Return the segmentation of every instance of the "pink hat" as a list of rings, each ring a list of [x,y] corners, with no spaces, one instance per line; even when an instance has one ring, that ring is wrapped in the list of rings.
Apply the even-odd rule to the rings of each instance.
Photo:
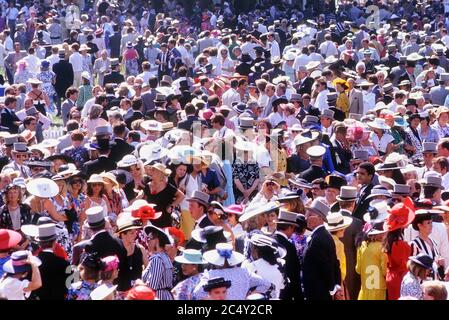
[[[115,256],[108,256],[104,258],[101,259],[105,266],[104,267],[103,272],[107,272],[115,270],[117,270],[119,265],[119,261],[118,257],[114,255]]]
[[[243,214],[243,209],[244,209],[243,205],[242,205],[232,204],[234,205],[227,206],[224,211],[229,214],[235,214],[241,216],[239,215]]]
[[[205,120],[210,120],[214,113],[213,112],[211,109],[207,109],[203,111],[202,114],[202,118]]]

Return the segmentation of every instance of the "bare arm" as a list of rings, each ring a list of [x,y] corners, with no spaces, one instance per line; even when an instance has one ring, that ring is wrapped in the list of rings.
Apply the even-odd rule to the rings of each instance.
[[[66,221],[68,220],[65,214],[57,212],[55,207],[51,201],[47,199],[44,202],[44,209],[48,212],[52,219],[53,219],[59,222],[60,221]]]
[[[28,262],[31,264],[32,272],[32,276],[31,281],[28,286],[29,287],[24,288],[24,291],[27,292],[35,290],[41,287],[42,286],[42,282],[40,273],[39,269],[34,262]]]

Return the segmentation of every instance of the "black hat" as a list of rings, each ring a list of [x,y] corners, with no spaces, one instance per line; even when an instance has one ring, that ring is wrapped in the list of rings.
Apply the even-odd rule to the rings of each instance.
[[[327,184],[327,188],[334,188],[339,189],[343,186],[346,186],[347,184],[347,183],[346,179],[340,176],[336,175],[330,175],[326,177],[325,180]]]
[[[408,259],[410,260],[425,268],[426,269],[432,269],[433,267],[433,259],[429,256],[427,254],[421,253],[415,256],[412,256]]]
[[[244,63],[252,62],[252,60],[253,60],[249,54],[245,53],[246,54],[242,54],[241,58],[239,60]]]
[[[213,278],[209,280],[208,280],[207,284],[203,286],[203,288],[205,292],[209,292],[214,289],[224,287],[228,288],[231,286],[231,282],[230,280],[226,280],[222,277],[216,277],[218,278]]]
[[[91,269],[97,270],[99,271],[103,269],[104,265],[98,253],[94,252],[90,252],[86,254],[85,255],[81,263],[82,266]],[[85,249],[88,250],[89,246],[88,244]]]
[[[59,159],[64,161],[68,163],[72,163],[75,161],[72,158],[66,155],[62,154],[55,154],[46,158],[45,161],[53,161]]]
[[[280,97],[276,98],[272,103],[272,106],[275,107],[280,104],[284,104],[288,103],[288,99],[284,97]]]
[[[416,99],[414,99],[408,98],[406,101],[405,105],[417,105],[417,103]]]

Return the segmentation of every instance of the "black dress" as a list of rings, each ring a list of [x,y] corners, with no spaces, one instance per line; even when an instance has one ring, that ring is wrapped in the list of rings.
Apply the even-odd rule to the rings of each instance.
[[[158,212],[163,212],[160,218],[156,220],[151,220],[152,224],[158,227],[163,228],[172,226],[172,221],[171,212],[167,212],[167,207],[173,202],[176,193],[178,189],[172,184],[168,183],[166,187],[160,192],[156,194],[152,194],[148,183],[146,186],[144,192],[146,199],[148,202],[156,205],[155,210]]]
[[[132,255],[128,256],[127,257],[125,270],[122,270],[120,276],[117,280],[118,287],[118,291],[126,291],[130,289],[133,284],[132,282],[138,279],[141,279],[142,275],[143,267],[143,257],[142,252],[136,244]]]

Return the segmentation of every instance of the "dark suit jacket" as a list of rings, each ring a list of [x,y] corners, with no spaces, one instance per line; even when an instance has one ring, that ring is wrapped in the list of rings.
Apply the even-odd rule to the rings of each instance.
[[[335,136],[331,137],[331,141],[333,148],[334,152],[332,153],[331,154],[335,169],[337,171],[344,174],[347,174],[351,172],[350,163],[351,158],[352,160],[352,152],[349,150],[343,148],[340,142],[336,140]]]
[[[304,171],[308,168],[310,167],[310,162],[307,160],[301,159],[299,155],[298,154],[294,154],[287,158],[287,172],[291,172],[297,174],[298,174]]]
[[[117,162],[121,160],[125,155],[130,154],[134,151],[135,148],[122,139],[115,138],[115,145],[111,147],[111,152],[109,157],[112,161]]]
[[[301,173],[300,172],[299,178],[302,178],[309,182],[309,183],[316,179],[321,178],[325,178],[327,174],[321,167],[314,165],[312,165],[306,170]]]
[[[85,240],[79,242],[72,247],[72,257],[71,264],[74,265],[79,265],[79,264],[81,261],[81,257],[84,251],[85,246],[89,243],[90,243],[90,240]]]
[[[143,112],[145,115],[150,111],[154,110],[155,108],[154,99],[155,101],[156,95],[156,89],[150,89],[150,90],[146,92],[141,95],[143,106]]]
[[[120,51],[121,38],[121,34],[120,32],[116,32],[110,37],[109,38],[109,44],[111,52],[110,53],[110,57],[113,58],[119,58],[121,54]]]
[[[20,120],[17,116],[14,111],[4,107],[0,115],[1,119],[0,121],[0,125],[4,127],[7,127],[12,134],[17,134],[19,129],[19,126],[13,122],[20,122]]]
[[[42,251],[37,257],[43,262],[39,267],[42,281],[42,287],[41,287],[35,291],[40,300],[64,300],[67,293],[66,281],[70,274],[70,272],[66,273],[68,271],[67,267],[69,267],[69,262],[55,255],[54,253]]]
[[[314,79],[310,77],[306,77],[302,82],[303,83],[299,84],[299,81],[294,84],[294,87],[297,91],[297,93],[302,95],[306,93],[310,95],[312,90],[313,82],[314,84]]]
[[[104,78],[104,84],[111,83],[119,84],[126,81],[123,75],[118,72],[114,71],[113,71],[110,73],[105,75]]]
[[[338,259],[337,260],[335,244],[330,233],[326,230],[324,226],[320,226],[313,234],[304,253],[303,266],[303,273],[304,295],[307,300],[331,300],[330,291],[334,290],[335,286],[341,283],[341,277]]]
[[[73,68],[71,63],[65,60],[61,60],[53,65],[52,69],[56,76],[55,80],[55,84],[54,86],[55,90],[60,97],[65,97],[65,93],[68,88],[73,85],[74,79],[74,75]]]
[[[371,199],[366,199],[370,194],[373,187],[374,187],[373,183],[370,183],[363,191],[359,196],[357,202],[356,201],[356,206],[354,210],[352,215],[360,220],[363,220],[363,216],[366,212],[369,206],[369,201],[370,203]]]
[[[145,119],[145,117],[143,113],[139,111],[134,111],[131,117],[130,117],[125,120],[125,122],[128,128],[129,129],[131,130],[131,125],[133,121],[140,119]]]
[[[92,160],[85,163],[82,170],[84,174],[88,177],[93,174],[98,174],[104,171],[107,172],[113,170],[115,170],[117,166],[116,162],[115,162],[108,157],[100,156],[98,159]]]
[[[193,124],[195,121],[200,121],[200,120],[197,116],[193,115],[189,115],[186,120],[185,120],[178,122],[177,126],[179,129],[183,129],[191,132]]]
[[[351,224],[345,229],[343,238],[339,239],[343,242],[346,259],[346,273],[345,284],[349,294],[349,298],[356,301],[360,290],[361,284],[360,276],[355,270],[357,259],[357,248],[359,243],[361,239],[362,231],[364,223],[360,220],[352,216],[350,211],[344,210],[340,210],[344,217],[345,216],[352,217],[353,219]]]
[[[285,248],[287,252],[285,259],[284,272],[287,279],[288,277],[288,282],[283,290],[281,290],[280,295],[280,300],[289,300],[300,301],[304,300],[302,291],[300,278],[301,276],[301,268],[300,261],[296,252],[295,246],[290,242],[282,235],[276,232],[275,237],[279,245]]]

